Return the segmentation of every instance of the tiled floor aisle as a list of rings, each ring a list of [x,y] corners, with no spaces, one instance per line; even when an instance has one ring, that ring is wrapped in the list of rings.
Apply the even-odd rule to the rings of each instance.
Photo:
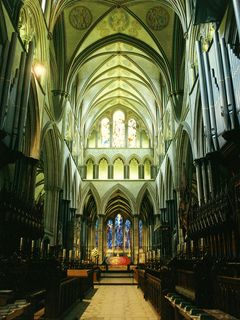
[[[159,317],[149,302],[145,301],[143,297],[142,291],[135,286],[126,286],[122,285],[112,286],[102,285],[100,286],[95,286],[95,293],[89,300],[88,298],[78,304],[64,319],[65,320],[137,320],[159,320]]]

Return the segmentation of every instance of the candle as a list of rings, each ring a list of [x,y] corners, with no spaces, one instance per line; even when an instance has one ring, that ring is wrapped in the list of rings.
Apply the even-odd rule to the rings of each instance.
[[[32,240],[31,245],[31,252],[35,251],[34,250],[34,240]]]
[[[41,241],[40,248],[40,252],[43,253],[43,241]]]
[[[155,259],[155,250],[153,250],[152,253],[152,258]]]
[[[185,241],[184,243],[184,253],[186,253],[187,249],[187,245]]]
[[[177,246],[177,253],[179,254],[181,250],[181,245],[179,243]]]
[[[200,240],[200,245],[201,249],[203,249],[204,241],[204,239],[202,237]]]
[[[23,237],[21,237],[20,240],[20,251],[22,251],[23,247]]]
[[[193,247],[194,245],[193,240],[191,240],[191,252],[193,252]]]
[[[160,249],[157,249],[157,255],[159,259],[160,257]]]
[[[69,250],[69,259],[72,259],[72,250]]]
[[[49,255],[50,249],[50,244],[48,244],[47,247],[47,252]]]
[[[63,249],[63,258],[67,257],[66,256],[66,249]]]

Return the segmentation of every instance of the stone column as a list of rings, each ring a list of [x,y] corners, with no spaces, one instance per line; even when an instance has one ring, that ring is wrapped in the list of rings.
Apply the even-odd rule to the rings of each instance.
[[[202,180],[201,163],[199,159],[195,159],[194,162],[194,164],[196,168],[196,174],[197,184],[198,200],[199,206],[201,206],[203,201],[203,193]]]
[[[81,232],[80,237],[81,235],[80,242],[81,259],[86,259],[86,255],[87,241],[87,234],[86,225],[86,221],[83,217],[82,215],[81,224]]]
[[[139,179],[144,179],[144,165],[143,164],[139,164],[138,169],[139,175]]]
[[[77,212],[75,216],[74,231],[74,245],[75,257],[77,258],[79,257],[80,259],[81,243],[81,231],[82,217],[83,216],[78,213]]]
[[[46,234],[51,238],[51,244],[56,246],[57,242],[58,230],[58,214],[59,202],[60,188],[55,186],[45,186],[45,191],[44,212],[44,220],[45,224],[44,226]]]
[[[208,179],[209,193],[210,198],[213,199],[214,197],[214,193],[213,180],[212,169],[212,165],[210,160],[208,160],[207,165],[207,175]]]
[[[124,179],[129,179],[129,165],[124,165]]]
[[[80,165],[80,175],[82,179],[86,179],[86,175],[87,169],[86,165],[82,165],[81,167]]]
[[[108,166],[108,179],[113,179],[113,166],[114,165],[110,164]]]
[[[70,208],[70,212],[68,224],[68,228],[67,245],[67,249],[69,250],[73,250],[74,240],[74,227],[75,217],[75,213],[76,209],[74,208]]]
[[[60,207],[61,217],[60,217],[62,232],[62,245],[64,249],[67,249],[68,241],[68,223],[70,215],[70,200],[68,200],[62,199],[61,202],[61,209]]]
[[[148,228],[149,230],[149,249],[152,250],[153,248],[153,242],[152,244],[153,240],[152,242],[153,238],[153,226],[151,223]]]
[[[136,213],[133,218],[133,263],[136,264],[138,263],[139,245],[139,217]]]
[[[151,179],[155,179],[156,177],[156,166],[155,165],[151,165]]]
[[[98,179],[99,177],[99,165],[98,164],[94,164],[93,167],[93,179]]]
[[[203,189],[204,198],[204,202],[207,203],[208,201],[208,184],[206,168],[206,159],[204,158],[200,159],[202,160],[202,167],[201,165],[202,173]]]
[[[104,234],[103,236],[104,225],[103,227],[104,216],[105,215],[102,214],[98,215],[98,245],[99,257],[99,261],[100,265],[102,263],[104,258],[103,247],[103,242]]]
[[[93,227],[92,223],[88,221],[87,224],[87,237],[88,241],[87,250],[89,255],[89,251],[91,254],[91,250],[92,250],[94,246],[93,245]]]

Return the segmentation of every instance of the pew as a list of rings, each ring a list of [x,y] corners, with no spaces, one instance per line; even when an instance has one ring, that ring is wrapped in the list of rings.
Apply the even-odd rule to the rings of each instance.
[[[172,289],[172,283],[168,268],[163,268],[159,270],[144,269],[146,270],[137,269],[136,271],[138,280],[138,286],[142,291],[146,300],[149,300],[157,312],[161,315],[165,313],[164,306],[165,308],[164,301],[164,296],[167,291]]]
[[[94,271],[91,269],[68,269],[67,272],[67,276],[70,277],[76,277],[79,279],[80,293],[80,297],[83,298],[84,298],[89,291],[94,288],[93,281]]]
[[[215,262],[209,263],[209,261],[203,259],[198,261],[191,261],[183,260],[175,261],[175,265],[173,265],[174,286],[174,290],[164,295],[165,312],[160,319],[165,320],[174,319],[172,320],[187,319],[213,319],[236,320],[240,318],[240,280],[239,273],[240,269],[238,264],[231,267],[229,263],[225,263]]]
[[[69,308],[81,297],[81,293],[80,278],[68,278],[62,279],[59,281],[54,282],[56,283],[51,283],[47,290],[45,308],[45,317],[49,320],[60,319]]]

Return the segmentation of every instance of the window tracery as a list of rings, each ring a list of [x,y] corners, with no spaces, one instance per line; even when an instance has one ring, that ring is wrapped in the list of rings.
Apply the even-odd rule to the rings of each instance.
[[[113,114],[113,147],[124,147],[125,145],[125,116],[123,112],[119,110]]]

